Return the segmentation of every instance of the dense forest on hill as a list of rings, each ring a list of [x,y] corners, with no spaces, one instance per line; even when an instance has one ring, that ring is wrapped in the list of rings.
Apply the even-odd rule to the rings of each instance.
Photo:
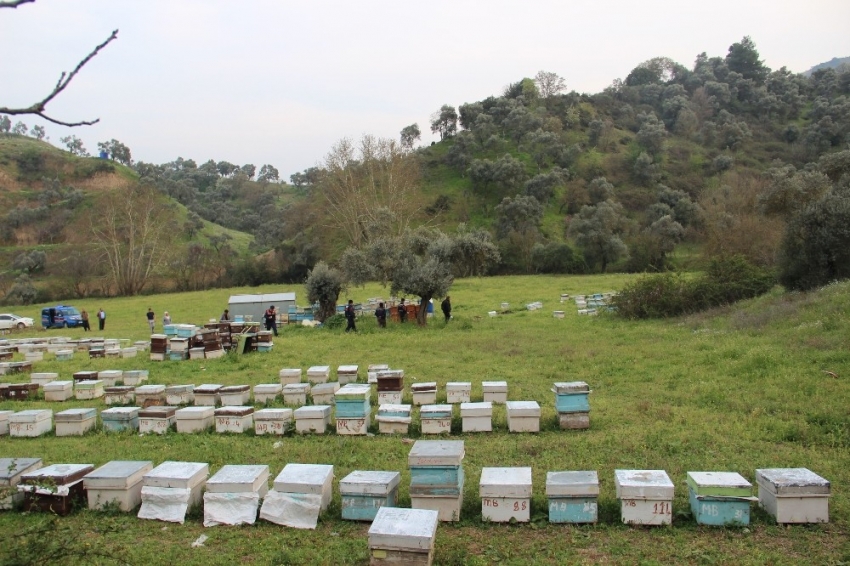
[[[116,160],[132,167],[88,157],[75,137],[61,139],[72,155],[62,159],[37,149],[8,149],[0,157],[0,183],[8,206],[2,236],[11,263],[26,264],[27,253],[46,253],[44,273],[56,276],[53,246],[73,245],[83,262],[112,264],[91,282],[48,286],[48,294],[133,293],[160,289],[271,282],[302,282],[320,261],[350,283],[369,277],[391,282],[405,278],[387,265],[412,256],[408,279],[417,265],[447,263],[446,277],[483,273],[578,273],[600,271],[660,271],[701,266],[719,256],[743,255],[749,263],[785,273],[800,269],[799,254],[825,266],[826,278],[842,276],[835,257],[812,257],[809,224],[846,206],[850,150],[850,74],[845,66],[817,68],[808,76],[765,67],[753,41],[744,37],[722,57],[699,54],[691,67],[660,56],[640,64],[597,95],[569,92],[563,78],[547,71],[509,84],[500,95],[437,110],[428,126],[442,141],[417,148],[421,133],[418,123],[403,128],[399,141],[372,137],[339,140],[319,164],[282,181],[275,167],[210,160],[200,165],[183,157],[166,164],[132,163],[129,149],[115,140],[100,145]],[[123,257],[108,258],[106,242],[120,234],[94,236],[98,222],[81,231],[82,217],[112,189],[153,193],[171,240],[142,283],[121,283]],[[0,131],[8,141],[18,141],[27,130],[0,117]],[[7,295],[17,277],[39,272],[12,268],[4,275]],[[813,247],[818,250],[834,247],[843,235],[832,232]]]

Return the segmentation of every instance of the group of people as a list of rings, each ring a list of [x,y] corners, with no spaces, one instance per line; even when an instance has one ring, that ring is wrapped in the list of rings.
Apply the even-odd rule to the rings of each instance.
[[[151,307],[149,307],[147,312],[146,317],[151,333],[153,334],[155,330],[155,314]],[[164,311],[162,322],[164,328],[164,326],[172,324],[172,320],[170,316],[168,311]],[[101,310],[99,314],[99,319],[102,312],[103,314],[103,320],[105,320],[105,313]],[[101,331],[103,328],[103,324],[101,321]]]
[[[91,329],[89,319],[89,314],[84,308],[80,313],[82,325],[84,331],[90,331]],[[105,327],[106,313],[101,307],[96,315],[98,320],[99,330],[103,331]]]
[[[379,327],[385,328],[387,318],[388,310],[383,302],[380,302],[375,312],[376,319]],[[451,313],[452,309],[450,297],[448,294],[441,303],[441,309],[445,318],[445,324],[451,320]],[[399,322],[404,323],[407,321],[407,309],[405,305],[405,300],[402,298],[396,308],[399,320]],[[346,310],[346,317],[349,322],[346,331],[350,329],[354,329],[354,310],[352,301],[349,299],[349,304]],[[349,318],[349,308],[351,313]]]

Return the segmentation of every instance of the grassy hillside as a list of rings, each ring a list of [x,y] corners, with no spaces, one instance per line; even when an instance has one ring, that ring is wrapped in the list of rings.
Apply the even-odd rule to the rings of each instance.
[[[848,400],[850,283],[835,284],[812,293],[772,293],[755,300],[689,318],[629,323],[611,316],[579,317],[571,304],[559,304],[559,294],[603,292],[621,288],[632,275],[548,277],[500,277],[458,280],[451,291],[455,317],[448,326],[433,320],[428,328],[394,325],[379,331],[371,319],[359,320],[357,335],[327,329],[283,328],[272,352],[204,361],[153,363],[145,359],[48,361],[36,363],[36,371],[56,371],[64,378],[81,369],[150,369],[150,383],[274,384],[280,367],[357,364],[385,363],[405,370],[406,402],[411,382],[438,381],[442,401],[447,381],[472,381],[474,400],[480,400],[482,380],[508,380],[510,400],[537,400],[543,409],[540,434],[508,434],[503,407],[494,408],[493,433],[461,434],[459,417],[454,418],[452,437],[466,442],[463,520],[438,527],[435,564],[667,564],[838,564],[850,561],[850,502],[845,487],[850,481],[850,418]],[[129,563],[225,564],[243,560],[272,564],[366,564],[368,525],[341,521],[337,481],[353,470],[396,470],[402,473],[398,505],[409,506],[407,457],[411,444],[398,437],[288,436],[282,439],[259,436],[206,434],[153,437],[96,432],[77,438],[0,438],[3,456],[42,457],[46,463],[87,462],[98,465],[114,459],[209,461],[212,473],[225,463],[268,463],[273,478],[289,461],[335,465],[334,503],[315,531],[296,531],[260,521],[253,527],[204,529],[199,510],[182,525],[138,520],[133,514],[80,512],[59,520],[59,528],[84,535],[81,546],[119,553]],[[753,505],[751,525],[747,529],[697,527],[690,516],[684,479],[687,471],[734,470],[753,482],[756,467],[807,467],[833,482],[829,524],[781,527]],[[101,305],[108,313],[105,335],[138,340],[148,334],[143,312],[170,310],[176,322],[201,322],[219,315],[229,294],[247,289],[213,291],[74,303],[93,312]],[[621,525],[612,474],[618,468],[666,469],[676,486],[671,528],[634,528]],[[478,484],[482,466],[532,466],[534,481],[531,524],[499,525],[482,523]],[[578,527],[550,525],[547,520],[546,471],[597,469],[601,484],[599,525]],[[558,431],[551,388],[554,381],[585,380],[591,386],[591,429],[578,432]],[[43,516],[0,513],[0,529],[12,533],[39,524]],[[357,301],[387,293],[372,284],[346,294]],[[0,410],[59,406],[41,401],[17,403],[3,401]],[[262,287],[250,292],[295,291],[303,304],[302,288]],[[100,402],[69,401],[60,407],[104,406]],[[202,548],[189,546],[201,533],[210,537]],[[525,311],[523,305],[542,300],[544,310]],[[512,312],[488,317],[506,301]],[[33,336],[83,333],[71,331],[32,332]],[[551,310],[566,309],[566,319],[553,319]],[[408,438],[421,438],[415,418]],[[20,314],[33,315],[36,309],[24,308]]]

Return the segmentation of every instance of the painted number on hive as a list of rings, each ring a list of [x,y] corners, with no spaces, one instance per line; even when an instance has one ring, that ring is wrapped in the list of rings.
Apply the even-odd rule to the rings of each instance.
[[[658,515],[671,515],[671,506],[669,502],[658,502],[653,505],[653,514]]]

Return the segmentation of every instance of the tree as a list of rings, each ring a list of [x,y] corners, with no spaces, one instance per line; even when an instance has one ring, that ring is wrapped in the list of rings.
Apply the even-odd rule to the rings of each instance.
[[[620,236],[624,232],[626,221],[622,207],[618,202],[606,201],[594,206],[583,206],[578,216],[570,222],[569,233],[583,250],[589,265],[601,264],[601,272],[606,272],[608,265],[627,253],[627,248]]]
[[[659,156],[664,150],[664,145],[667,134],[664,124],[652,113],[642,113],[637,117],[641,125],[637,133],[637,140],[647,151],[651,156]]]
[[[745,36],[740,42],[732,44],[729,48],[725,61],[730,71],[739,73],[746,79],[752,79],[759,85],[763,83],[770,71],[759,58],[759,54],[754,43],[749,36]]]
[[[420,228],[404,234],[399,240],[395,264],[393,268],[391,290],[393,294],[405,294],[418,296],[420,300],[420,308],[417,315],[417,323],[422,326],[427,324],[427,306],[433,297],[442,297],[446,295],[454,280],[451,259],[454,247],[450,239],[440,231],[424,228]]]
[[[38,292],[27,273],[21,273],[16,279],[13,285],[4,298],[4,303],[11,304],[28,305],[33,303],[38,295]]]
[[[33,250],[29,252],[22,252],[15,257],[12,264],[13,269],[27,273],[36,273],[44,270],[47,260],[45,252],[40,250]]]
[[[27,125],[21,121],[17,121],[11,131],[11,133],[19,135],[26,135],[28,130]]]
[[[260,168],[257,180],[259,182],[279,182],[279,171],[273,166],[269,164],[265,164]]]
[[[453,136],[457,130],[458,115],[454,107],[445,103],[441,108],[439,112],[434,113],[431,117],[431,129],[432,133],[439,133],[441,141]]]
[[[68,151],[74,155],[81,157],[89,157],[89,154],[83,144],[82,140],[73,135],[60,138],[60,140],[68,149]]]
[[[415,142],[421,139],[421,133],[418,124],[414,123],[402,129],[400,135],[400,142],[403,149],[407,150],[411,150]]]
[[[114,138],[106,142],[99,142],[97,144],[99,151],[104,152],[113,160],[128,166],[132,165],[132,161],[130,149],[125,145]]]
[[[35,138],[38,140],[44,140],[46,137],[46,132],[43,126],[39,125],[35,125],[30,132],[30,136]]]
[[[556,188],[563,186],[565,181],[569,179],[569,172],[558,167],[555,167],[547,173],[542,173],[535,176],[524,184],[525,194],[535,198],[543,205],[547,205],[554,195]]]
[[[665,215],[651,224],[645,231],[655,240],[660,257],[658,265],[663,266],[665,262],[666,254],[672,252],[676,244],[680,242],[684,235],[684,229],[682,225],[674,220],[670,215]]]
[[[329,267],[325,261],[319,261],[309,273],[305,285],[309,302],[319,304],[319,311],[315,314],[318,321],[323,322],[335,314],[339,296],[344,289],[343,275],[336,269]]]
[[[545,166],[549,164],[550,160],[556,158],[563,150],[563,143],[557,134],[539,129],[528,135],[528,149],[538,168],[538,173]]]
[[[249,179],[252,179],[256,173],[256,166],[252,164],[245,164],[238,169]]]
[[[496,206],[494,210],[496,217],[496,233],[498,238],[506,238],[511,231],[524,235],[531,233],[536,234],[544,212],[543,207],[537,199],[531,196],[524,196],[518,195],[514,198],[505,197],[500,204]]]
[[[488,231],[482,228],[469,228],[466,224],[462,223],[457,226],[457,231],[453,239],[453,250],[451,256],[453,272],[458,277],[484,276],[489,268],[500,261],[500,254]]]
[[[615,194],[613,185],[604,177],[597,177],[592,180],[588,187],[588,194],[591,204],[596,204],[614,198]]]
[[[541,70],[536,74],[534,79],[540,94],[540,98],[547,99],[563,92],[566,88],[566,84],[564,79],[555,73],[543,71]]]
[[[0,133],[9,133],[11,130],[11,125],[12,127],[11,121],[8,116],[0,116]]]

